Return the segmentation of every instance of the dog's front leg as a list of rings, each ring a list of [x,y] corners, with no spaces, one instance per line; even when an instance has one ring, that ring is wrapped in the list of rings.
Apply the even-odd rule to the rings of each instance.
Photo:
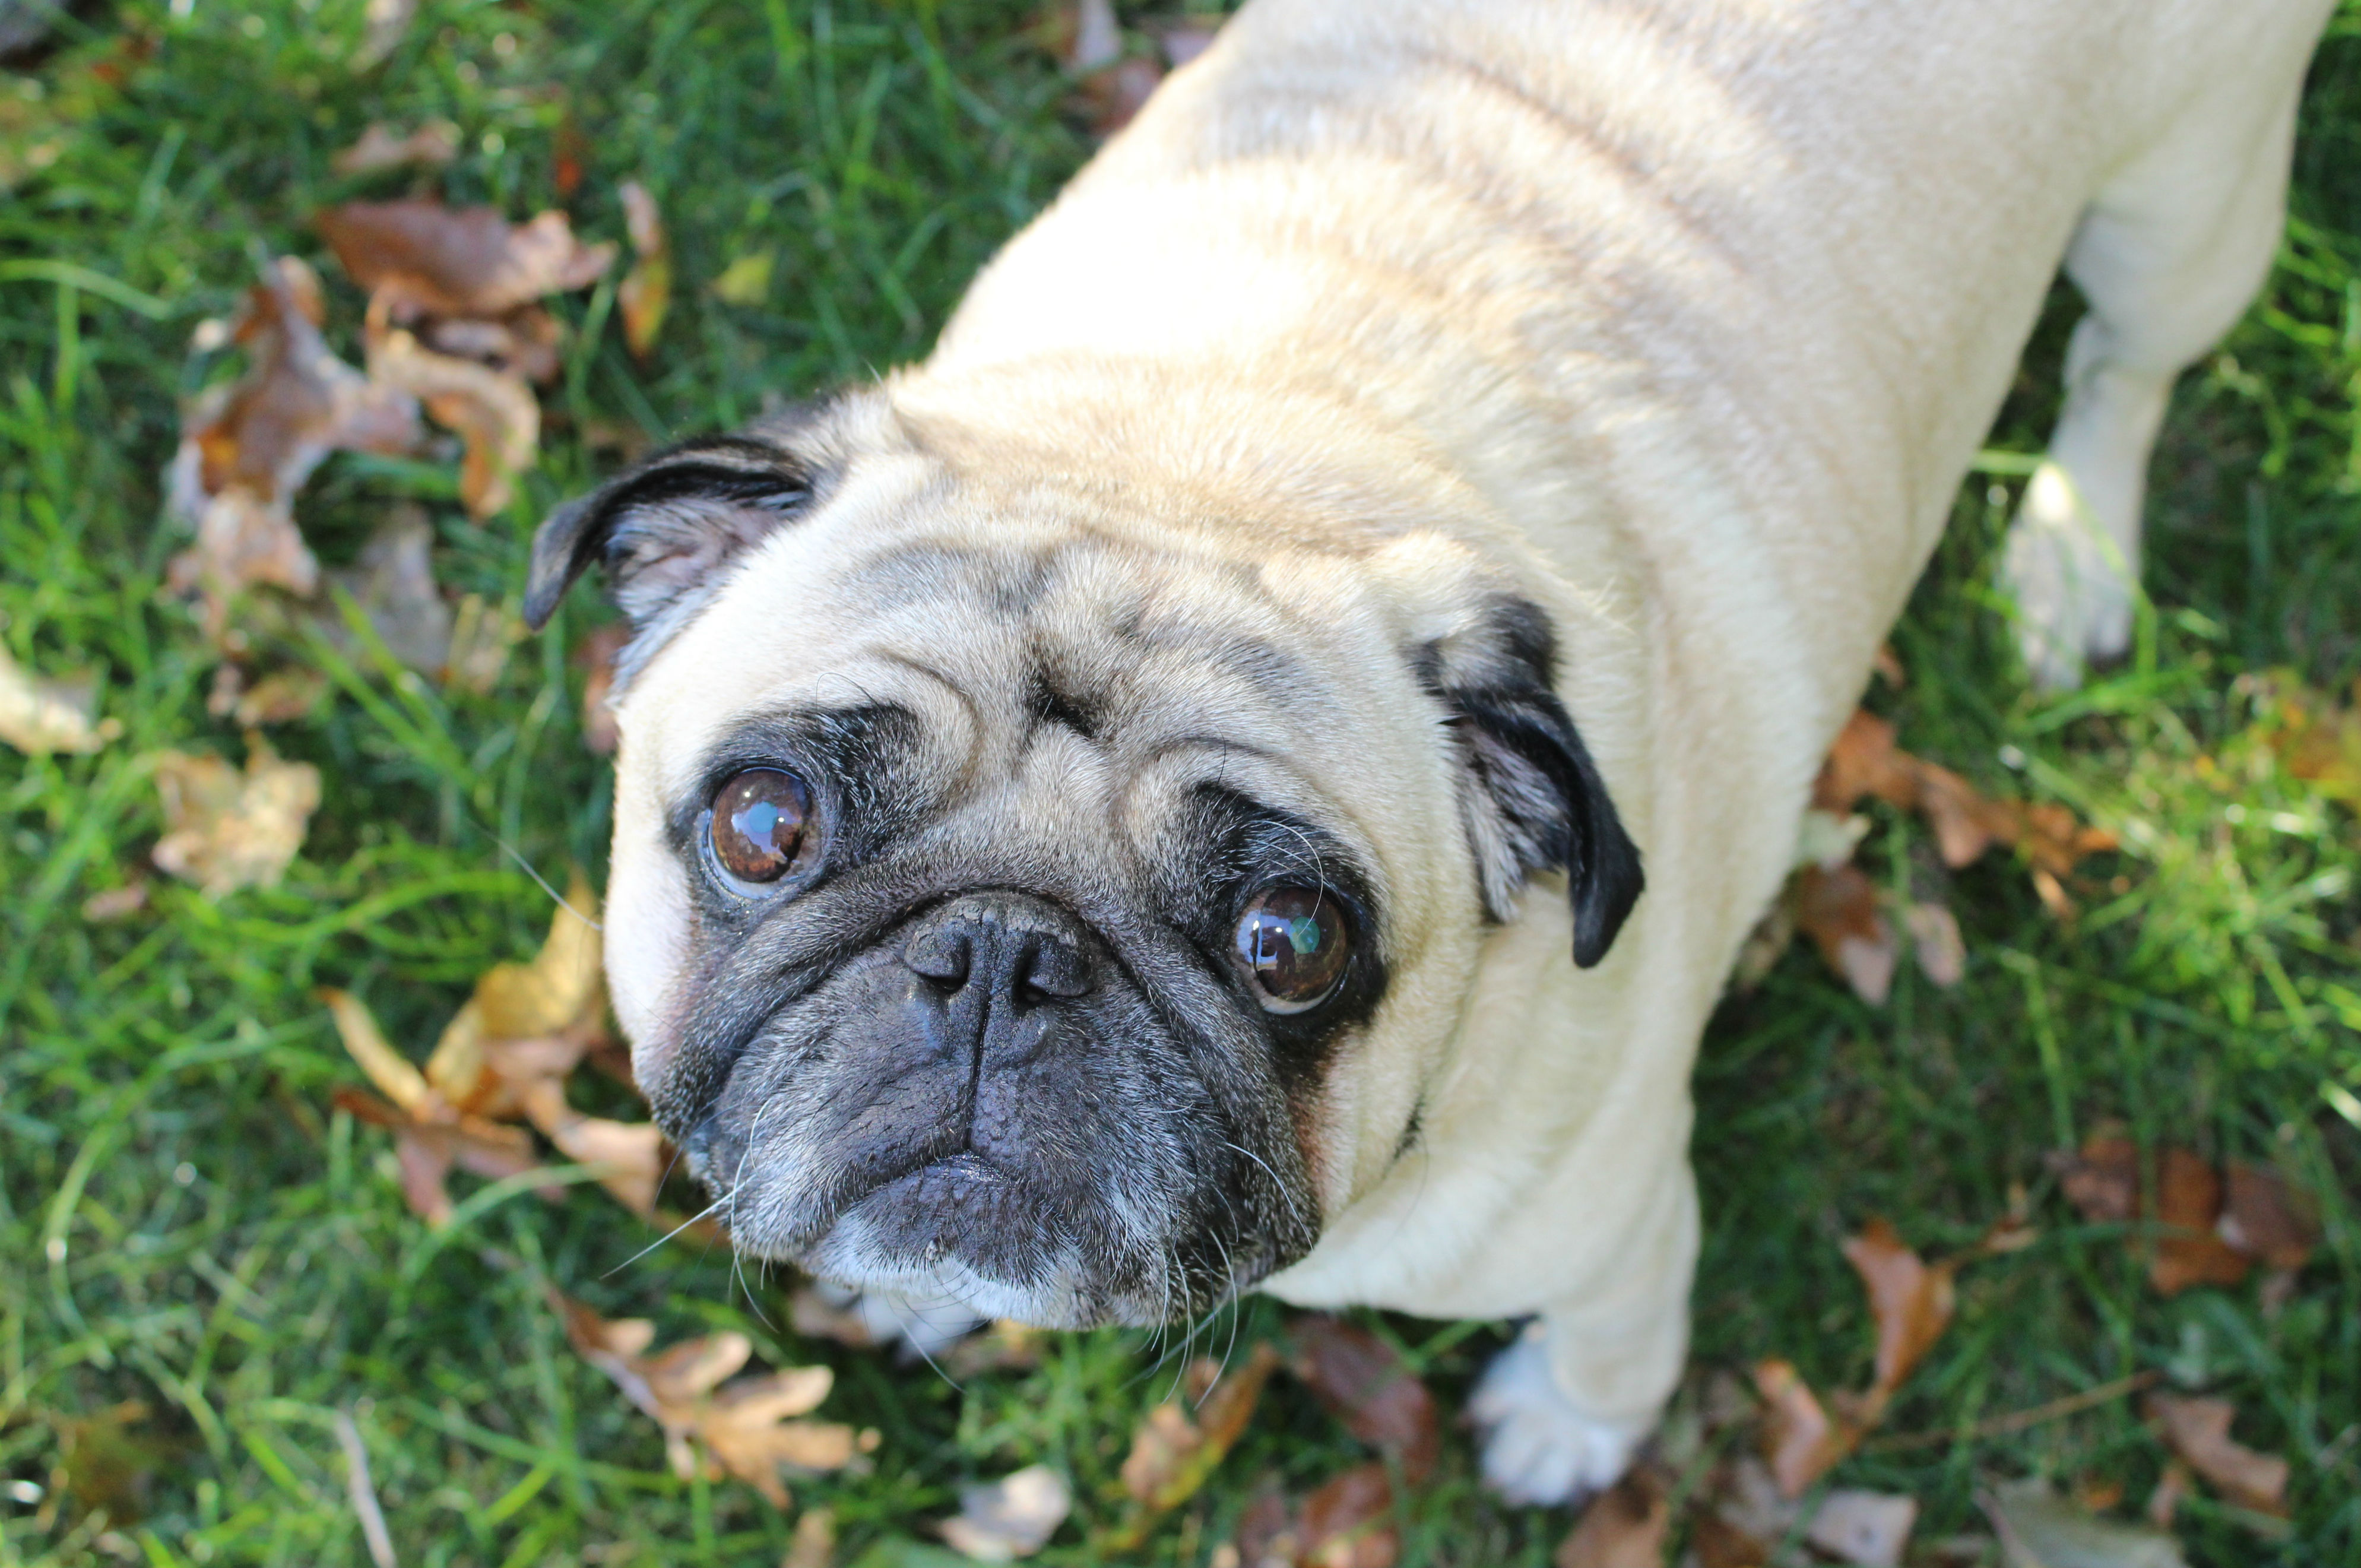
[[[1688,1337],[1688,1299],[1699,1244],[1699,1218],[1693,1176],[1685,1159],[1659,1186],[1665,1198],[1633,1233],[1633,1245],[1589,1291],[1546,1308],[1488,1367],[1470,1403],[1470,1413],[1484,1431],[1482,1466],[1487,1481],[1510,1503],[1545,1505],[1576,1501],[1610,1485],[1624,1473],[1640,1443],[1653,1431],[1683,1370]]]

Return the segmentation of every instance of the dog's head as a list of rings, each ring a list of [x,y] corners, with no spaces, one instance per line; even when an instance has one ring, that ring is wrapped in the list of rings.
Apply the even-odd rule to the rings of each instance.
[[[655,1115],[720,1202],[736,1245],[857,1286],[955,1296],[989,1313],[1052,1325],[1158,1321],[1202,1309],[1305,1254],[1329,1213],[1415,1137],[1420,1092],[1455,1029],[1487,922],[1509,918],[1530,874],[1565,873],[1577,963],[1597,962],[1640,891],[1638,857],[1554,687],[1554,637],[1540,609],[1499,589],[1463,547],[1413,532],[1351,547],[1276,523],[1267,533],[1017,466],[1005,475],[944,459],[870,394],[659,454],[549,520],[535,542],[527,613],[540,625],[577,573],[599,564],[636,633],[620,665],[621,749],[606,938],[614,1002]]]

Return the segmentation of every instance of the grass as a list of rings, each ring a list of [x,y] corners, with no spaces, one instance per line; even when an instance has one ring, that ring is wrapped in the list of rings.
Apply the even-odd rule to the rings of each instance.
[[[339,179],[327,161],[370,121],[456,120],[467,150],[423,186],[522,215],[550,203],[560,140],[589,149],[576,218],[594,238],[621,235],[615,185],[636,176],[664,203],[684,288],[651,368],[622,354],[607,287],[561,303],[575,328],[538,466],[507,515],[469,523],[442,465],[336,460],[306,492],[300,516],[332,565],[398,500],[430,510],[445,585],[514,601],[533,522],[612,463],[617,427],[651,438],[718,424],[920,353],[970,273],[1086,155],[1052,69],[1024,38],[1030,0],[500,5],[431,0],[389,62],[356,75],[359,0],[126,3],[0,85],[0,638],[44,672],[95,663],[122,738],[92,757],[0,760],[0,1564],[363,1563],[333,1418],[353,1411],[404,1564],[774,1563],[794,1524],[742,1486],[675,1481],[653,1428],[566,1347],[541,1282],[681,1332],[741,1327],[774,1362],[836,1365],[829,1414],[882,1431],[874,1471],[799,1487],[838,1514],[848,1560],[953,1508],[959,1483],[1043,1460],[1073,1476],[1082,1508],[1042,1562],[1090,1562],[1085,1528],[1111,1519],[1130,1427],[1166,1390],[1135,1333],[1059,1336],[1038,1370],[944,1380],[773,1329],[776,1296],[692,1248],[659,1250],[589,1189],[555,1206],[480,1190],[458,1234],[434,1236],[402,1208],[383,1136],[326,1108],[352,1071],[312,992],[332,983],[366,995],[397,1039],[425,1042],[489,961],[533,950],[547,903],[498,841],[544,867],[602,869],[609,784],[577,737],[583,596],[479,697],[348,665],[332,703],[272,742],[323,769],[327,801],[283,884],[213,902],[161,878],[144,914],[93,925],[82,900],[141,874],[160,819],[145,757],[168,746],[242,755],[244,740],[204,706],[212,663],[190,614],[159,593],[177,539],[159,503],[197,322],[231,310],[259,249],[319,256],[308,216],[324,202],[407,189],[404,175]],[[1716,1019],[1697,1077],[1708,1243],[1697,1299],[1699,1373],[1782,1354],[1823,1387],[1865,1380],[1870,1332],[1837,1241],[1877,1212],[1925,1250],[1961,1245],[2026,1188],[2042,1240],[1965,1275],[1960,1319],[1902,1397],[1895,1430],[1951,1430],[2144,1371],[2235,1398],[2241,1439],[2294,1462],[2292,1528],[2268,1536],[2202,1497],[2181,1517],[2191,1561],[2211,1564],[2361,1562],[2361,1135],[2330,1103],[2361,1087],[2361,829],[2273,765],[2245,676],[2283,665],[2334,688],[2361,673],[2361,5],[2349,2],[2312,74],[2289,244],[2265,300],[2180,389],[2156,470],[2149,612],[2133,661],[2069,699],[2028,695],[2007,651],[1990,573],[2021,464],[1971,477],[1944,548],[1894,641],[1911,682],[1877,697],[1910,746],[1993,788],[2060,800],[2124,834],[2124,854],[2091,864],[2080,920],[2061,926],[1998,856],[1951,880],[1971,965],[1949,992],[1904,972],[1890,1007],[1866,1009],[1800,949]],[[2253,1285],[2158,1299],[2111,1230],[2081,1224],[2056,1195],[2043,1156],[2114,1118],[2144,1140],[2280,1163],[2323,1200],[2327,1237],[2283,1310],[2266,1311]],[[2163,1455],[2120,1400],[2014,1435],[1857,1457],[1833,1479],[1917,1495],[1925,1539],[1978,1528],[1976,1487],[2027,1472],[2147,1493]],[[1306,1486],[1364,1455],[1284,1379],[1212,1488],[1159,1530],[1139,1561],[1202,1563],[1266,1475]],[[1566,1520],[1486,1501],[1455,1435],[1438,1482],[1405,1505],[1404,1563],[1542,1564]],[[2037,450],[2074,302],[2060,291],[1992,444]],[[1501,1331],[1388,1319],[1378,1324],[1455,1399]],[[1897,883],[1931,875],[1922,828],[1880,815],[1867,861]],[[777,253],[767,306],[723,306],[697,287],[751,249]],[[331,341],[354,342],[358,296],[333,282]],[[1239,1335],[1273,1332],[1277,1311],[1250,1303]]]

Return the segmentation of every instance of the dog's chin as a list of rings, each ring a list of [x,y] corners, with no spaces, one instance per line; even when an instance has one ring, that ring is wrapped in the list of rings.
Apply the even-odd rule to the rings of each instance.
[[[982,1317],[1060,1329],[1152,1325],[1168,1320],[1178,1288],[1161,1258],[1139,1257],[1118,1263],[1091,1257],[1069,1216],[1045,1214],[1023,1187],[971,1153],[961,1153],[893,1178],[846,1203],[815,1237],[799,1245],[766,1247],[759,1235],[736,1238],[741,1251],[791,1262],[818,1278],[862,1291],[880,1292],[921,1306],[961,1307]]]

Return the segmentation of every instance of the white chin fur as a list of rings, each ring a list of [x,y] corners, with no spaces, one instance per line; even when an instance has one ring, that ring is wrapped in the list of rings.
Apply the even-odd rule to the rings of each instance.
[[[1492,1361],[1468,1404],[1468,1412],[1483,1431],[1482,1471],[1488,1483],[1510,1504],[1549,1506],[1578,1501],[1607,1487],[1621,1476],[1653,1422],[1646,1419],[1606,1420],[1583,1412],[1560,1389],[1550,1366],[1544,1339],[1529,1332]]]

